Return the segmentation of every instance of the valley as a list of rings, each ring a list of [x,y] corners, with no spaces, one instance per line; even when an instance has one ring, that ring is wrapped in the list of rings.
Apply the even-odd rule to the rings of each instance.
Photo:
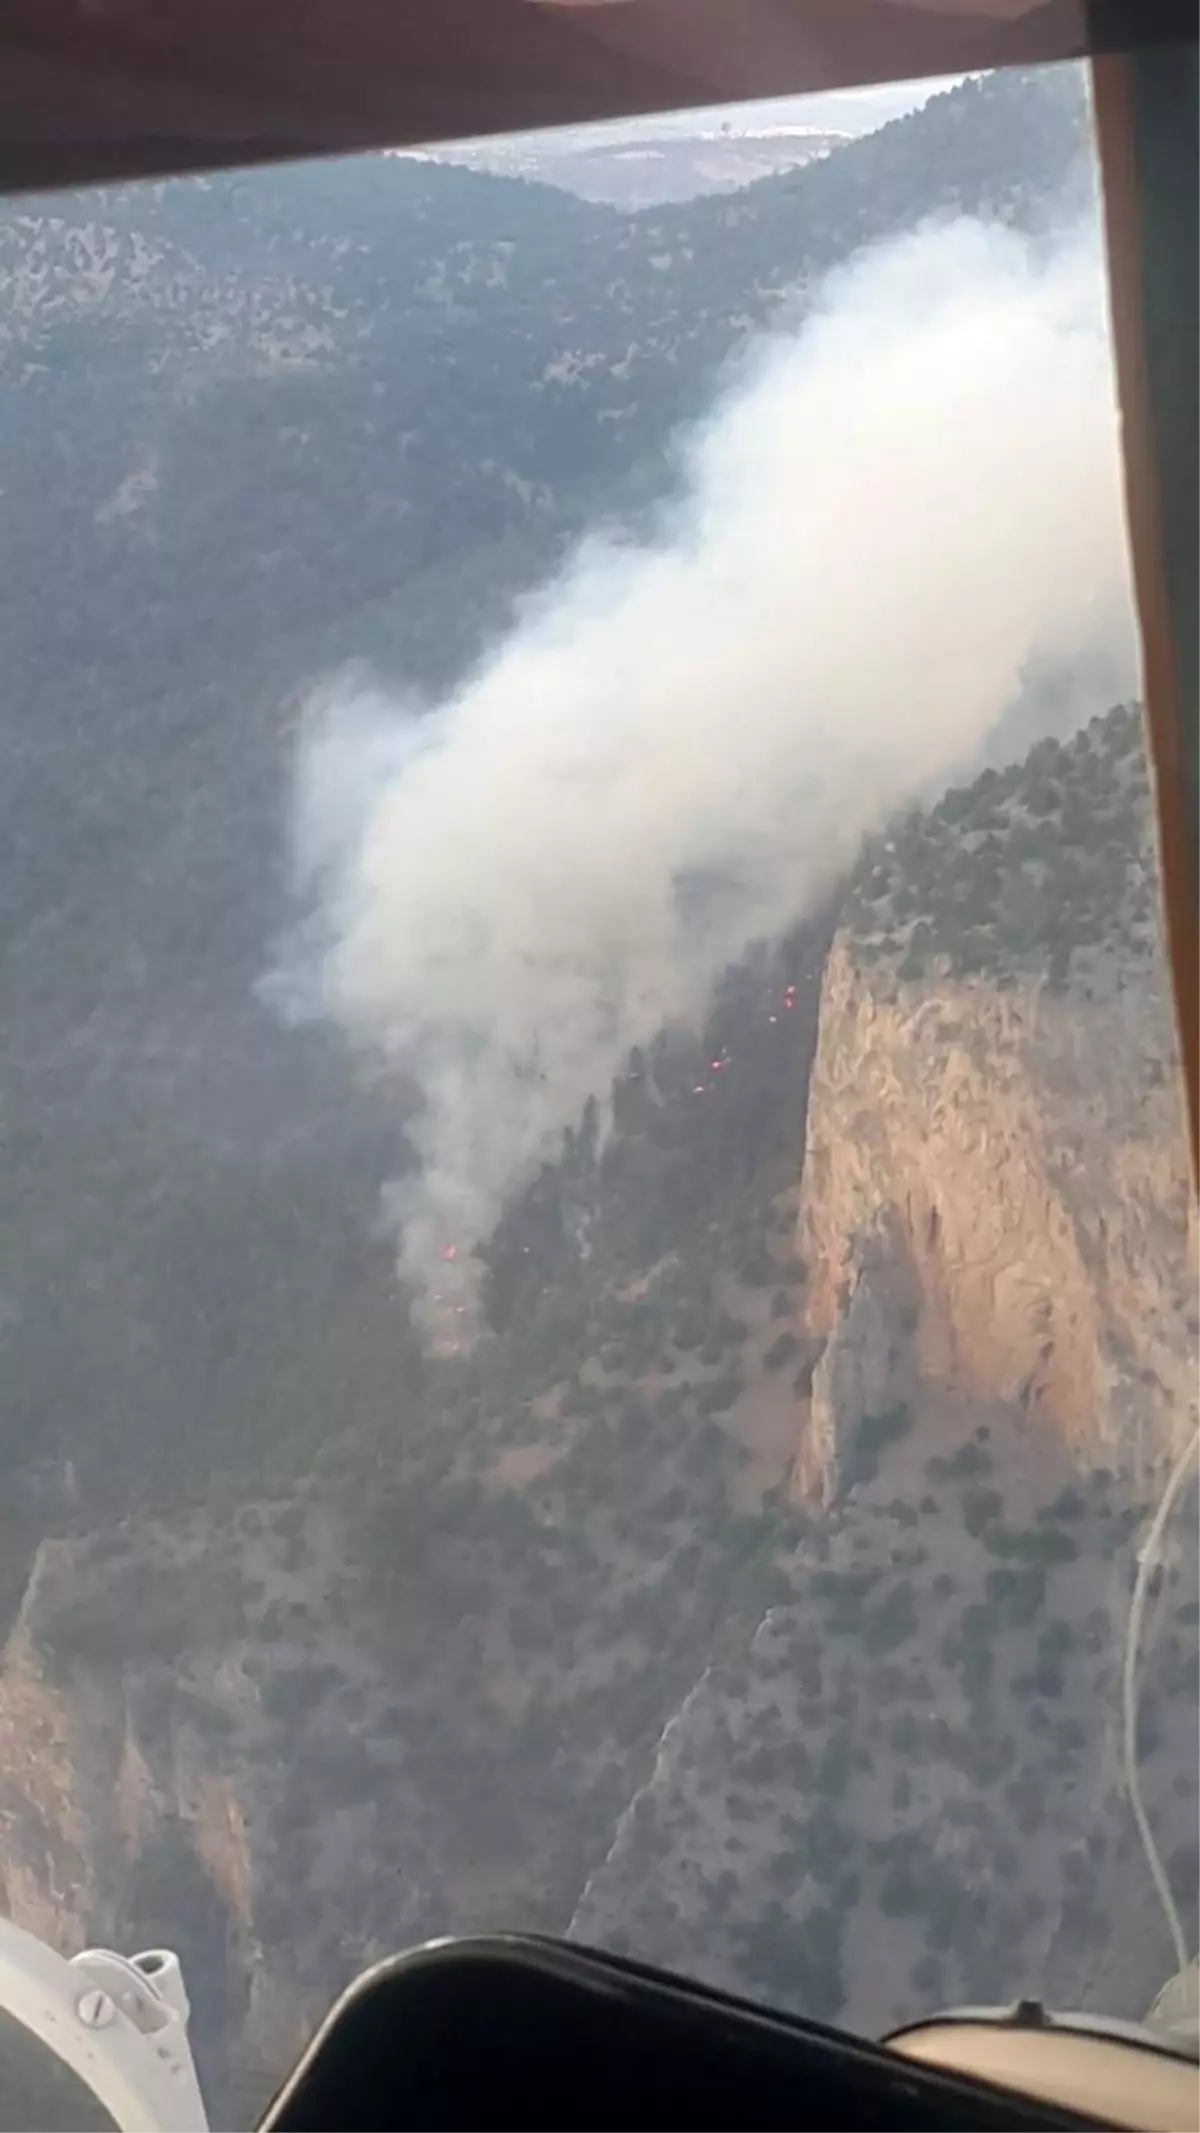
[[[867,2033],[939,2004],[1016,1997],[1139,2016],[1172,1963],[1127,1806],[1116,1685],[1134,1565],[1166,1467],[1196,1423],[1196,1242],[1162,948],[1139,707],[1027,688],[986,763],[887,817],[786,928],[733,961],[697,1019],[634,1048],[480,1243],[482,1330],[455,1352],[433,1352],[412,1321],[380,1192],[412,1171],[417,1097],[321,1023],[289,1026],[262,984],[294,912],[285,834],[297,729],[313,682],[352,663],[420,715],[470,674],[588,527],[613,526],[636,548],[681,490],[677,437],[767,332],[794,329],[830,267],[898,231],[971,212],[1034,233],[1089,192],[1083,95],[1072,72],[971,82],[813,163],[725,194],[627,212],[525,181],[391,157],[9,206],[0,251],[12,291],[0,346],[0,423],[6,483],[0,876],[6,902],[1,1305],[0,1901],[66,1953],[91,1941],[180,1949],[215,2124],[257,2110],[336,1990],[373,1957],[434,1934],[506,1925],[575,1935]],[[1140,1702],[1142,1781],[1176,1896],[1195,1942],[1197,1595],[1193,1488],[1156,1571]]]

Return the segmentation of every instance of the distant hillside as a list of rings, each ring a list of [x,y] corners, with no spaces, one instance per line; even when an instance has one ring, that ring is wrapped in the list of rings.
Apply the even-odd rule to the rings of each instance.
[[[849,136],[797,123],[763,127],[715,125],[708,131],[687,132],[678,122],[658,133],[649,122],[635,137],[597,138],[595,129],[484,142],[433,152],[433,159],[556,185],[584,199],[633,211],[684,202],[712,193],[733,193],[762,178],[801,167],[843,144]]]
[[[27,696],[137,702],[238,675],[243,695],[261,679],[283,690],[340,655],[377,656],[418,678],[445,679],[504,621],[509,603],[599,514],[632,514],[674,480],[666,445],[677,424],[706,407],[721,367],[747,336],[853,250],[930,215],[977,211],[1020,222],[1044,216],[1073,172],[1086,134],[1081,83],[1071,72],[970,83],[812,166],[715,198],[630,217],[537,185],[391,157],[15,202],[0,216],[0,261],[9,295],[0,336],[9,388],[0,399],[10,549],[0,594],[10,668]],[[66,628],[44,626],[67,584]]]

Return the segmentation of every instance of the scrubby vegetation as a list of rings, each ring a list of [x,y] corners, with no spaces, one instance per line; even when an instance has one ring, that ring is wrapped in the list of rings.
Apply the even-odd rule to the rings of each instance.
[[[632,223],[456,173],[382,163],[243,179],[109,196],[118,282],[145,234],[195,283],[338,323],[331,357],[228,344],[203,390],[179,307],[138,312],[117,332],[58,314],[12,360],[32,365],[5,475],[17,543],[2,601],[23,734],[5,864],[32,913],[6,1146],[11,1157],[0,1448],[31,1532],[50,1514],[134,1517],[108,1563],[83,1551],[60,1593],[48,1577],[31,1628],[44,1687],[110,1692],[147,1797],[174,1798],[194,1760],[246,1814],[255,1944],[320,1995],[356,1955],[495,1914],[556,1931],[593,1900],[599,1938],[836,2019],[853,1984],[855,1913],[911,1924],[898,1971],[934,1997],[963,1980],[1004,1998],[1021,1923],[997,1889],[1027,1837],[1050,1828],[1093,1746],[1074,1701],[1082,1653],[1101,1684],[1112,1634],[1082,1591],[1101,1515],[1114,1552],[1132,1541],[1123,1486],[1064,1489],[1031,1524],[1003,1496],[1004,1449],[978,1430],[903,1495],[924,1455],[907,1406],[867,1414],[850,1440],[833,1512],[789,1502],[788,1451],[751,1441],[748,1394],[784,1413],[813,1389],[794,1225],[805,1091],[832,912],[729,973],[704,1031],[668,1034],[631,1057],[607,1139],[587,1115],[486,1248],[487,1333],[476,1354],[433,1364],[418,1353],[373,1223],[379,1179],[397,1163],[396,1113],[260,1014],[252,992],[276,919],[281,699],[354,649],[417,688],[452,681],[507,622],[512,603],[599,514],[637,535],[670,478],[667,437],[789,275],[809,285],[843,251],[926,214],[990,203],[1019,223],[1073,158],[1084,107],[1063,77],[1046,86],[981,81],[778,188]],[[860,954],[902,979],[1031,969],[1064,984],[1075,951],[1139,917],[1136,717],[1126,712],[897,824],[864,858],[848,902]],[[129,1880],[127,1944],[170,1932],[188,1867],[147,1847]],[[1141,1739],[1149,1756],[1185,1692],[1186,1641],[1148,1678]],[[147,437],[155,466],[140,518],[103,515]],[[596,361],[581,382],[553,370],[583,341]],[[114,985],[112,1022],[93,1013],[95,972]],[[73,243],[93,210],[67,201],[59,218]],[[1025,176],[996,193],[1017,136]],[[221,1029],[211,1086],[193,1065]],[[227,1954],[251,1933],[220,1913]],[[155,1519],[197,1524],[183,1546]]]
[[[1002,985],[1016,977],[1041,977],[1060,992],[1070,979],[1074,959],[1091,951],[1141,951],[1155,935],[1156,913],[1145,744],[1139,707],[1124,705],[1098,717],[1067,741],[1043,740],[1020,763],[984,771],[972,785],[951,790],[935,807],[913,811],[870,844],[862,859],[845,912],[858,954],[868,965],[886,961],[903,983],[940,974],[961,979],[982,975]]]
[[[850,1447],[843,1456],[841,1480],[844,1488],[868,1485],[877,1477],[886,1447],[907,1435],[912,1426],[912,1414],[904,1404],[896,1404],[882,1412],[863,1415],[856,1424]]]

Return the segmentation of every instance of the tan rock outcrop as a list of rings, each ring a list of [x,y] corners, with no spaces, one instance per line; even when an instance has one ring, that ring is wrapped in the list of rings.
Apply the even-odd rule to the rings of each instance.
[[[975,1402],[1008,1401],[1039,1414],[1082,1458],[1137,1470],[1180,1444],[1195,1421],[1195,1236],[1169,1002],[1158,958],[1096,954],[1056,993],[1042,979],[1007,987],[933,972],[910,984],[859,961],[852,933],[840,932],[826,968],[797,1240],[809,1270],[808,1330],[825,1343],[796,1479],[805,1492],[829,1493],[840,1440],[857,1419],[907,1395],[906,1370]]]

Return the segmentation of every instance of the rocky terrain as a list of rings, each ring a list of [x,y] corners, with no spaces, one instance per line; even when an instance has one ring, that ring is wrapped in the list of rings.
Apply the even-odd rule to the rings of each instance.
[[[1073,76],[972,84],[805,169],[720,197],[629,216],[540,187],[396,159],[17,204],[0,225],[8,286],[0,409],[6,484],[0,877],[7,905],[1,1269],[0,1892],[13,1916],[68,1950],[90,1939],[181,1948],[216,2123],[252,2110],[337,1986],[375,1953],[434,1932],[505,1922],[574,1932],[869,2028],[941,1999],[1047,1995],[1136,2013],[1169,1961],[1120,1788],[1113,1684],[1134,1557],[1159,1475],[1191,1412],[1196,1340],[1186,1186],[1136,712],[1121,709],[887,828],[822,914],[729,974],[701,1033],[669,1032],[627,1062],[607,1139],[588,1114],[487,1246],[487,1334],[468,1356],[421,1355],[378,1223],[378,1187],[403,1158],[403,1123],[319,1032],[281,1029],[256,990],[285,907],[280,826],[297,692],[350,651],[419,692],[462,672],[583,524],[638,521],[677,478],[669,438],[753,332],[859,244],[963,206],[1036,227],[1079,171],[1083,102]],[[1196,1563],[1172,1538],[1158,1580],[1142,1704],[1147,1798],[1194,1932]]]
[[[0,1701],[0,1767],[12,1772],[3,1848],[11,1909],[62,1944],[98,1931],[124,1942],[170,1931],[195,1949],[195,2027],[212,2076],[228,2058],[277,2071],[303,2024],[370,1952],[455,1924],[513,1919],[562,1928],[644,1768],[648,1746],[747,1599],[753,1619],[763,1568],[763,1500],[783,1482],[794,1447],[790,1376],[778,1376],[780,1312],[797,1279],[789,1251],[825,929],[734,978],[702,1043],[675,1041],[631,1068],[619,1138],[599,1160],[586,1141],[515,1210],[493,1245],[492,1308],[499,1330],[470,1358],[400,1375],[367,1426],[332,1431],[311,1479],[285,1496],[252,1496],[229,1518],[131,1519],[42,1546],[10,1641]],[[775,1404],[750,1395],[768,1355]],[[593,1247],[584,1261],[572,1242],[584,1223]]]
[[[1002,1397],[1090,1461],[1138,1468],[1183,1445],[1192,1425],[1196,1269],[1194,1211],[1181,1159],[1173,1016],[1158,958],[1159,915],[1140,712],[1132,706],[1096,719],[1066,744],[1046,740],[1020,762],[896,826],[866,854],[825,976],[820,1040],[810,1099],[821,1125],[806,1153],[800,1248],[814,1271],[809,1326],[827,1343],[813,1419],[825,1469],[838,1467],[831,1419],[856,1381],[877,1408],[910,1397],[911,1381],[888,1378],[889,1348],[966,1399]]]
[[[1133,1561],[1165,1455],[1188,1424],[1195,1347],[1184,1149],[1158,950],[1139,714],[1125,710],[900,824],[866,855],[837,917],[731,981],[702,1043],[632,1062],[616,1139],[598,1156],[586,1136],[510,1216],[491,1249],[493,1335],[471,1356],[425,1367],[369,1431],[335,1433],[305,1484],[216,1515],[130,1520],[42,1544],[5,1655],[0,1694],[5,1886],[12,1913],[56,1940],[174,1938],[191,1961],[199,2045],[218,2094],[257,2096],[336,1985],[375,1953],[436,1931],[514,1921],[628,1949],[806,2011],[875,2028],[939,2001],[1003,1999],[1028,1986],[1062,2003],[1137,2013],[1170,1960],[1122,1793],[1115,1688]],[[1182,1903],[1194,1897],[1196,1573],[1182,1515],[1159,1573],[1142,1695],[1143,1777]],[[1063,897],[1073,849],[1030,800],[1054,792],[1057,807],[1110,816],[1090,929]],[[1000,863],[990,897],[972,893],[991,856]]]
[[[1162,1460],[1195,1429],[1196,1255],[1172,1030],[1161,967],[1140,713],[1128,707],[897,824],[863,858],[825,967],[796,1244],[807,1277],[797,1296],[797,1450],[786,1496],[810,1511],[810,1530],[781,1563],[787,1583],[738,1656],[705,1670],[663,1733],[651,1778],[633,1799],[574,1917],[574,1930],[685,1966],[703,1948],[709,1975],[877,2027],[939,2001],[998,2001],[1029,1984],[1053,2001],[1130,2013],[1167,1949],[1121,1794],[1115,1684],[1137,1540]],[[1164,1569],[1143,1705],[1143,1758],[1182,1901],[1194,1904],[1195,1561],[1182,1518]]]

